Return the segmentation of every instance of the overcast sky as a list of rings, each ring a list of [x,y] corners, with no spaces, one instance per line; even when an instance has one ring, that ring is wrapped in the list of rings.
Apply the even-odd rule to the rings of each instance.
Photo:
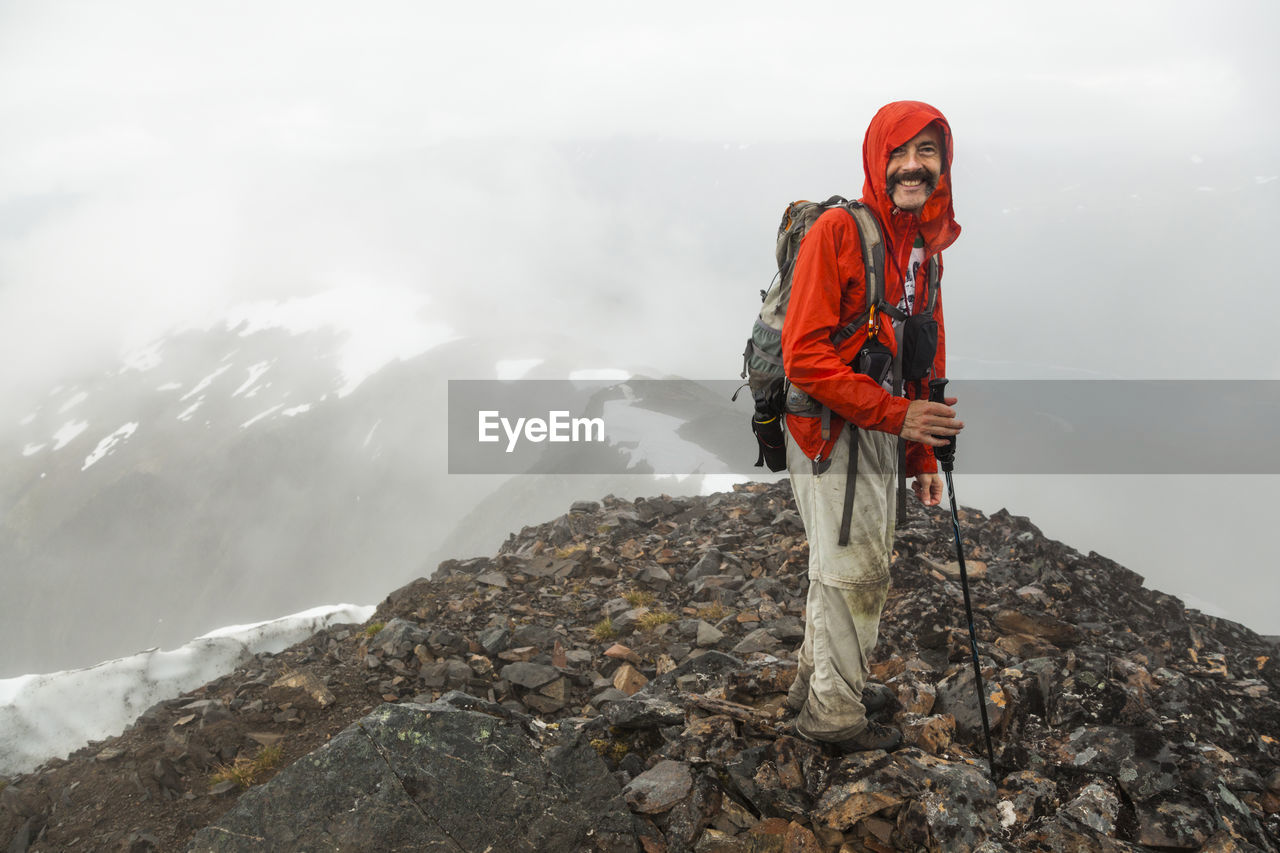
[[[731,377],[752,313],[750,294],[769,281],[775,218],[790,199],[861,190],[860,143],[868,119],[885,101],[926,99],[948,114],[957,140],[954,204],[965,233],[948,257],[948,328],[954,375],[1278,378],[1280,364],[1271,342],[1280,304],[1267,249],[1280,222],[1275,3],[1108,2],[1030,3],[609,3],[235,2],[2,2],[0,9],[0,357],[7,366],[0,401],[5,406],[88,361],[103,363],[179,324],[208,323],[242,302],[364,292],[398,318],[413,304],[425,331],[509,328],[514,344],[494,357],[521,358],[520,324],[566,328],[588,366],[642,365],[701,378]],[[1152,520],[1165,512],[1193,513],[1209,531],[1173,545],[1191,585],[1195,568],[1219,557],[1222,524],[1267,526],[1275,481],[1256,478],[1197,503],[1204,484],[1157,485],[1092,479],[1056,508],[1043,501],[1068,487],[1023,484],[1020,510],[1075,546],[1154,552],[1169,545]],[[1232,565],[1274,566],[1271,544],[1246,528]],[[959,498],[994,510],[1002,500],[976,484]],[[1187,490],[1176,505],[1155,498]],[[1231,516],[1213,515],[1236,495]],[[1238,568],[1241,585],[1259,575]]]

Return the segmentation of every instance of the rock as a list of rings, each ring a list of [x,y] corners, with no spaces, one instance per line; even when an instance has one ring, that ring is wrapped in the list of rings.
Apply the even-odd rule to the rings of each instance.
[[[685,713],[683,708],[671,702],[654,697],[643,696],[627,697],[623,693],[623,699],[610,704],[605,713],[608,720],[615,727],[633,729],[656,728],[674,725],[682,725],[685,721]]]
[[[1138,827],[1137,842],[1150,847],[1199,850],[1215,829],[1213,818],[1203,811],[1190,806],[1174,802],[1152,804],[1138,804],[1137,809]]]
[[[654,814],[666,811],[689,794],[693,784],[693,778],[689,765],[678,761],[664,760],[635,778],[624,787],[623,794],[627,803],[635,811],[645,814]]]
[[[937,697],[936,690],[933,685],[921,681],[910,675],[903,675],[891,679],[886,686],[894,691],[895,697],[905,712],[920,715],[928,715],[933,708]]]
[[[435,705],[385,705],[337,735],[322,749],[284,769],[273,780],[244,792],[233,808],[191,840],[190,851],[255,851],[265,849],[367,849],[372,838],[380,849],[449,849],[530,851],[592,849],[637,850],[629,814],[619,788],[594,750],[577,740],[545,753],[517,728],[485,714]]]
[[[380,652],[387,657],[399,658],[409,655],[417,645],[427,643],[430,635],[428,631],[405,619],[397,617],[390,620],[384,626],[369,642],[369,649],[374,652]]]
[[[1055,812],[1058,806],[1057,789],[1052,780],[1035,771],[1025,770],[1011,773],[1002,780],[999,788],[1001,819],[1002,825],[1009,827],[1015,824],[1025,825],[1036,818]]]
[[[334,703],[335,698],[320,678],[310,671],[301,671],[285,675],[275,681],[266,692],[267,699],[279,705],[289,705],[303,709],[323,709]]]
[[[951,715],[955,719],[957,732],[966,739],[982,739],[982,721],[976,684],[971,666],[966,665],[937,684],[937,699],[933,710]],[[1004,721],[1007,699],[1000,685],[985,676],[982,683],[985,691],[987,717],[990,728],[995,732]]]
[[[735,655],[745,656],[753,653],[770,651],[779,645],[779,641],[766,628],[759,628],[752,631],[734,647],[733,651]]]
[[[608,657],[629,662],[637,666],[641,666],[642,662],[641,657],[628,647],[624,645],[615,643],[603,653]]]
[[[703,648],[712,647],[718,644],[725,634],[703,620],[698,620],[697,627],[696,643],[698,647]]]
[[[1115,834],[1115,823],[1119,808],[1119,799],[1115,793],[1097,782],[1087,785],[1078,791],[1073,799],[1060,810],[1059,814],[1094,830],[1102,835],[1111,836]]]
[[[723,555],[718,549],[712,548],[705,553],[683,579],[685,583],[692,583],[701,578],[718,574],[723,561]]]
[[[965,570],[967,578],[971,581],[983,579],[987,576],[987,563],[979,560],[966,560]],[[948,579],[957,581],[961,579],[959,561],[952,561],[936,567]]]
[[[936,755],[941,753],[951,744],[956,728],[955,718],[948,714],[923,717],[916,715],[909,715],[900,721],[905,743],[918,747],[928,753]]]
[[[537,689],[559,677],[559,671],[550,666],[526,662],[516,662],[502,667],[500,673],[502,679],[527,689]]]
[[[629,663],[625,663],[617,671],[613,679],[613,686],[628,696],[632,696],[648,683],[648,679]]]
[[[997,628],[1008,633],[1022,634],[1044,639],[1056,645],[1063,645],[1079,642],[1080,632],[1075,626],[1046,614],[1029,613],[1024,611],[1003,610],[996,614],[994,621]]]

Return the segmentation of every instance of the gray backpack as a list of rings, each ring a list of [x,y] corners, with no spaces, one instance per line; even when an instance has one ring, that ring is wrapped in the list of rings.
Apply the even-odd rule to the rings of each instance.
[[[763,305],[755,321],[744,351],[741,378],[747,380],[755,405],[751,426],[758,440],[759,456],[754,467],[766,466],[772,471],[784,470],[786,465],[782,433],[787,387],[782,358],[781,335],[790,296],[793,271],[801,242],[816,220],[830,208],[844,208],[854,217],[860,235],[867,282],[867,309],[832,337],[833,343],[840,344],[867,322],[873,309],[898,311],[883,301],[884,248],[879,226],[871,212],[859,202],[850,202],[840,196],[833,196],[824,202],[795,201],[785,209],[778,229],[775,252],[778,270],[768,290],[760,292]]]

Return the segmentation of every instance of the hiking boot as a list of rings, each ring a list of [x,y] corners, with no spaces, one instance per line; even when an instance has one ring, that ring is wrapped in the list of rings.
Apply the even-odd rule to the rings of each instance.
[[[883,725],[869,720],[868,725],[856,735],[842,741],[834,742],[830,745],[838,752],[844,754],[862,751],[880,750],[887,751],[892,751],[901,745],[903,738],[902,732],[895,727]]]
[[[891,699],[895,698],[894,692],[886,686],[881,684],[868,682],[862,691],[861,700],[867,714],[872,714],[881,710],[888,705]],[[807,698],[807,689],[802,696],[797,696],[797,691],[788,693],[786,704],[787,708],[796,713],[802,709]]]
[[[901,745],[903,739],[901,731],[894,727],[868,721],[867,725],[860,733],[841,741],[827,741],[812,737],[803,731],[798,724],[792,723],[789,728],[789,733],[809,742],[825,746],[840,754],[847,754],[855,752],[876,750],[891,751]]]

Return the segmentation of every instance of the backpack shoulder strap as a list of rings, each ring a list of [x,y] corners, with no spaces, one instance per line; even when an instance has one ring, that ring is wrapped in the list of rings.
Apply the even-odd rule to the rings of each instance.
[[[838,345],[854,335],[870,318],[873,308],[900,320],[902,316],[896,307],[889,305],[884,299],[885,252],[880,226],[871,212],[865,205],[855,201],[847,203],[846,208],[855,221],[860,237],[866,287],[866,308],[852,321],[832,335],[833,344]]]
[[[928,288],[927,303],[925,309],[925,313],[929,315],[933,314],[936,308],[940,285],[940,266],[939,255],[934,255],[929,259],[928,266]]]

